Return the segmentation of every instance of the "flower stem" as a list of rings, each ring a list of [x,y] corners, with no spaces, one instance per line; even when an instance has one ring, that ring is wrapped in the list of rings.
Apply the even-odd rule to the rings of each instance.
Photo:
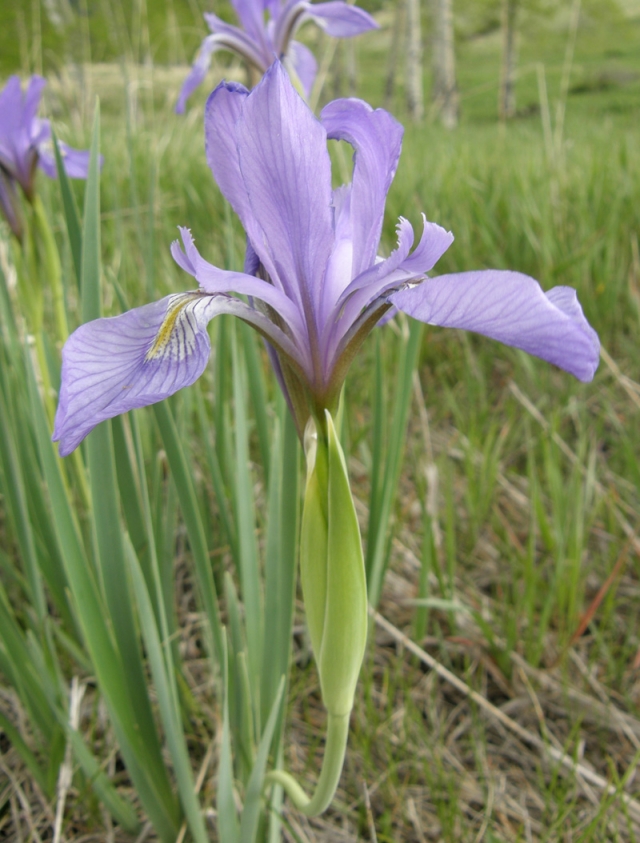
[[[349,714],[339,715],[333,715],[328,713],[327,730],[325,751],[319,780],[313,796],[309,797],[292,775],[283,770],[273,770],[264,777],[266,785],[280,784],[297,809],[307,816],[311,817],[319,815],[325,811],[331,802],[336,790],[341,774],[345,756],[349,725]]]

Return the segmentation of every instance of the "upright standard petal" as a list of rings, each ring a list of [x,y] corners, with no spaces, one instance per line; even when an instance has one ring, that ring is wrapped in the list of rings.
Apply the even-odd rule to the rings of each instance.
[[[352,274],[354,278],[372,265],[376,257],[381,233],[386,197],[396,171],[402,144],[403,128],[390,114],[382,109],[373,109],[363,101],[355,99],[341,99],[328,104],[321,113],[321,121],[330,139],[345,140],[354,147],[354,165],[351,204],[353,239],[353,269]]]
[[[22,118],[23,102],[23,98],[20,79],[17,75],[10,76],[0,94],[0,150],[3,150],[6,139],[13,134],[20,124]]]
[[[409,255],[409,251],[413,243],[414,234],[411,224],[401,216],[397,225],[398,239],[398,247],[386,260],[378,262],[355,278],[347,288],[339,300],[336,309],[343,309],[343,318],[345,322],[353,320],[376,299],[386,295],[429,272],[453,242],[453,235],[437,224],[428,222],[423,214],[423,231],[420,242],[413,252]]]
[[[207,161],[215,180],[223,194],[240,218],[247,232],[247,218],[249,214],[249,205],[247,192],[240,169],[237,141],[237,124],[245,101],[249,93],[246,87],[238,83],[222,81],[210,95],[205,106],[205,149]]]
[[[251,209],[246,185],[240,167],[238,147],[238,124],[244,103],[249,93],[245,87],[237,83],[222,81],[209,97],[205,109],[205,145],[207,160],[215,179],[224,195],[240,218],[249,240],[252,244],[264,241],[264,233],[255,219]],[[283,290],[276,267],[267,250],[262,249],[259,258],[276,287]]]
[[[280,63],[275,63],[243,106],[236,133],[241,173],[248,194],[251,214],[261,232],[261,236],[249,232],[253,247],[265,265],[271,263],[287,296],[300,303],[311,331],[316,330],[315,319],[323,278],[333,243],[331,169],[324,129],[295,90]]]
[[[24,96],[19,77],[15,75],[10,77],[0,95],[0,163],[11,176],[20,182],[23,187],[28,184],[32,176],[33,156],[31,149],[33,142],[32,136],[36,119],[36,113],[46,81],[41,77],[36,75],[31,77]]]
[[[389,299],[401,310],[415,318],[432,325],[465,329],[479,333],[537,356],[566,370],[582,381],[591,381],[599,362],[599,341],[596,333],[586,320],[573,289],[558,286],[545,294],[536,280],[523,274],[509,271],[486,270],[439,276],[394,294]]]
[[[23,94],[19,77],[11,76],[0,94],[0,164],[9,176],[18,182],[28,197],[32,196],[34,171],[37,161],[37,152],[32,141],[36,111],[46,81],[38,76],[31,77],[26,93]]]
[[[206,326],[212,318],[225,310],[225,297],[215,297],[196,291],[174,295],[114,317],[99,319],[82,325],[68,339],[63,350],[60,399],[56,415],[53,439],[60,442],[60,453],[63,457],[70,453],[99,422],[130,410],[157,402],[192,383],[202,374],[209,358],[210,344]]]

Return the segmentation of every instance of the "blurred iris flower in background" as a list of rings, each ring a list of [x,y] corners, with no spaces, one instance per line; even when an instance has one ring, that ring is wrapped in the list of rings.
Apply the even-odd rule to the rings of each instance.
[[[37,113],[46,81],[36,74],[31,77],[23,93],[19,76],[12,75],[0,93],[0,207],[18,241],[22,239],[22,226],[17,188],[18,184],[26,198],[32,204],[35,193],[35,174],[38,166],[51,178],[56,178],[56,166],[51,141],[51,128],[49,120],[37,117]],[[59,148],[67,174],[74,178],[86,178],[89,161],[89,152],[76,150],[59,141]]]
[[[212,33],[203,40],[190,73],[184,83],[176,107],[176,113],[184,113],[187,99],[203,81],[209,68],[212,54],[218,50],[227,50],[236,54],[263,75],[276,58],[282,60],[293,77],[298,79],[307,97],[310,93],[317,71],[316,59],[308,48],[293,38],[297,30],[307,21],[313,21],[331,36],[342,38],[355,36],[378,26],[374,19],[365,11],[340,0],[314,4],[304,0],[231,0],[242,27],[231,26],[212,13],[205,13],[204,17]],[[265,22],[265,12],[270,18]]]
[[[195,381],[206,368],[210,350],[207,322],[220,313],[233,313],[257,329],[267,342],[271,360],[301,436],[310,417],[322,421],[325,409],[335,415],[341,388],[354,355],[372,329],[395,308],[429,324],[475,331],[552,362],[584,381],[592,380],[599,358],[599,338],[585,319],[574,289],[558,286],[545,293],[534,279],[513,271],[487,270],[426,277],[453,240],[452,234],[423,218],[423,233],[414,250],[414,231],[407,219],[399,219],[397,248],[385,259],[378,256],[385,202],[399,160],[403,128],[390,114],[353,98],[329,103],[317,119],[296,91],[279,61],[275,63],[252,93],[236,83],[221,83],[208,98],[205,119],[207,161],[221,190],[239,216],[248,236],[244,272],[220,270],[201,257],[187,228],[181,230],[183,247],[174,242],[171,250],[177,263],[198,282],[198,290],[175,294],[115,317],[99,319],[77,328],[64,346],[61,389],[54,434],[63,456],[70,453],[99,421],[161,400]],[[354,149],[353,181],[334,190],[326,140],[346,140]]]

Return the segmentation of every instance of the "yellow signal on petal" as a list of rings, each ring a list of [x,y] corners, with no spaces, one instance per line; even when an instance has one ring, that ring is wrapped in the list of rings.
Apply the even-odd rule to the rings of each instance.
[[[190,321],[189,316],[190,305],[206,295],[199,292],[190,292],[173,296],[164,319],[151,346],[145,356],[145,362],[156,360],[169,354],[177,360],[182,360],[193,350],[196,340],[196,325]]]

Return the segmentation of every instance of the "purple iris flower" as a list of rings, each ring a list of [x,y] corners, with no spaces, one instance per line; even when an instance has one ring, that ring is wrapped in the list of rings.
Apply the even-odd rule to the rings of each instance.
[[[0,207],[17,237],[21,240],[21,227],[16,184],[20,186],[28,202],[34,201],[35,172],[38,165],[51,179],[56,177],[56,165],[51,143],[51,129],[49,120],[38,118],[37,111],[46,81],[38,75],[32,76],[24,93],[18,75],[10,77],[0,95]],[[90,152],[76,150],[59,141],[59,147],[68,176],[76,178],[86,178]]]
[[[378,256],[385,201],[400,156],[402,128],[389,113],[356,99],[337,100],[326,106],[318,120],[295,90],[282,66],[276,62],[252,93],[241,85],[222,82],[209,97],[205,117],[207,160],[222,191],[240,217],[248,237],[244,272],[219,270],[201,257],[187,228],[181,230],[183,247],[174,241],[171,253],[178,264],[198,281],[198,290],[178,293],[115,317],[95,320],[76,329],[63,348],[62,383],[53,439],[60,441],[60,453],[67,456],[100,420],[158,401],[195,381],[206,367],[210,351],[207,323],[219,313],[233,313],[257,329],[267,341],[272,363],[301,434],[310,415],[322,419],[324,407],[334,413],[349,365],[367,335],[393,307],[429,324],[476,331],[550,361],[585,381],[592,380],[599,358],[599,338],[586,321],[573,289],[559,286],[545,293],[534,279],[516,272],[491,270],[426,277],[454,238],[448,231],[424,219],[422,237],[413,251],[414,233],[408,220],[399,219],[397,248],[385,260]],[[333,189],[327,138],[348,141],[355,150],[352,183]]]
[[[183,85],[176,107],[176,113],[183,113],[188,98],[204,79],[209,68],[213,52],[223,49],[237,54],[262,75],[266,72],[276,58],[282,59],[289,70],[297,76],[306,95],[310,93],[317,70],[315,58],[308,48],[292,38],[303,23],[310,20],[315,22],[329,35],[341,38],[354,36],[379,26],[366,11],[339,0],[314,4],[305,0],[231,0],[242,27],[229,25],[213,14],[205,13],[204,17],[212,33],[203,40],[189,75]],[[265,22],[265,11],[270,17]]]

